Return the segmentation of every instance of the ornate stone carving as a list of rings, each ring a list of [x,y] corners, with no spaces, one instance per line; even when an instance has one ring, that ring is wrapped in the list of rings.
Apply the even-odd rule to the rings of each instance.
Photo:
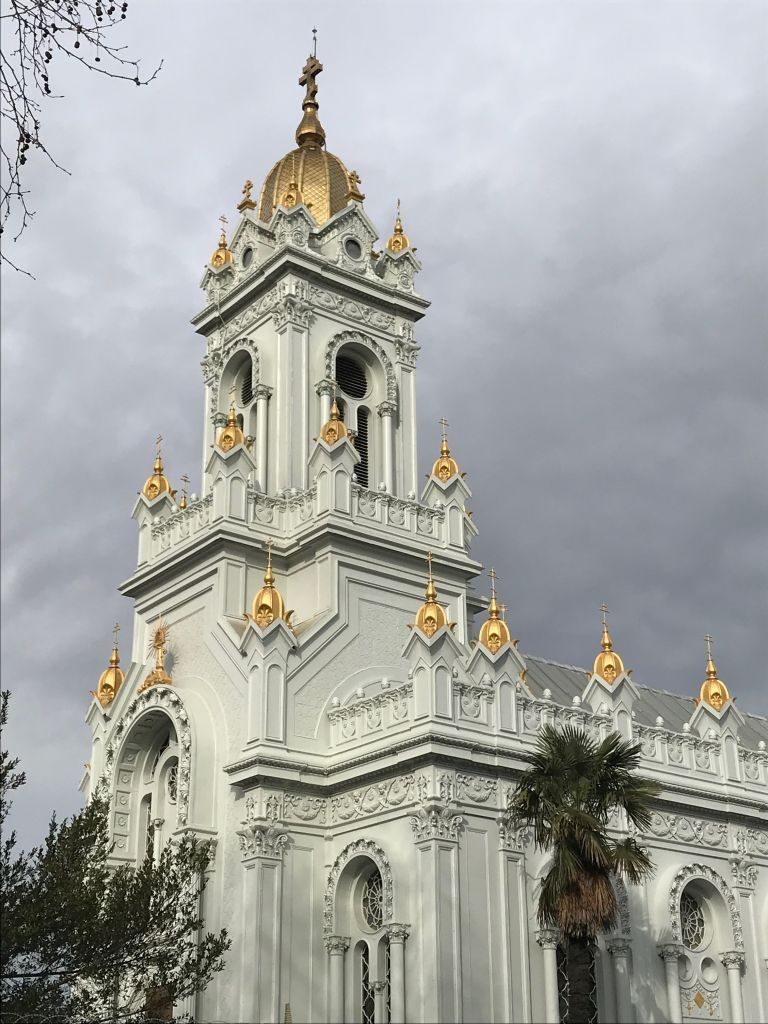
[[[743,855],[759,853],[768,856],[768,832],[755,829],[739,829],[736,834],[736,850]]]
[[[398,406],[398,396],[397,379],[391,362],[383,347],[376,341],[368,336],[356,331],[344,331],[334,336],[327,345],[325,372],[326,378],[335,379],[335,364],[337,351],[345,344],[354,343],[367,348],[375,354],[382,364],[385,374],[386,380],[387,400]]]
[[[743,969],[745,962],[745,953],[740,950],[724,951],[720,955],[720,960],[727,969]]]
[[[309,291],[309,298],[319,306],[347,318],[358,321],[373,327],[389,331],[394,327],[395,319],[392,315],[380,311],[359,302],[317,287],[311,287]]]
[[[628,893],[623,879],[619,876],[613,875],[611,879],[616,897],[621,935],[624,938],[629,938],[631,934],[631,923]]]
[[[666,838],[714,848],[728,848],[728,828],[725,823],[702,820],[680,815],[672,815],[659,812],[653,812],[650,824],[645,835],[651,835],[661,838]]]
[[[729,860],[731,871],[733,884],[742,889],[753,889],[757,887],[758,873],[758,866],[737,855],[733,855]]]
[[[560,934],[558,929],[550,928],[541,928],[536,933],[536,940],[541,949],[556,949],[560,938]]]
[[[690,880],[697,878],[702,878],[710,882],[722,895],[729,912],[735,947],[740,951],[744,949],[743,941],[742,924],[735,897],[730,888],[718,873],[708,865],[700,863],[693,863],[679,870],[674,877],[668,901],[668,907],[673,937],[678,944],[681,940],[680,900],[683,889]]]
[[[190,775],[192,742],[188,714],[180,697],[174,689],[161,685],[147,689],[133,699],[115,725],[105,753],[105,781],[111,791],[117,749],[129,735],[134,724],[145,714],[157,708],[166,712],[174,725],[179,746],[179,756],[176,783],[176,828],[186,826],[188,821]],[[116,792],[111,795],[116,801]]]
[[[684,950],[682,944],[678,943],[665,943],[657,947],[660,958],[666,962],[671,961],[676,963],[683,954]]]
[[[307,822],[315,821],[319,824],[326,824],[327,802],[325,798],[302,796],[295,794],[285,794],[283,801],[283,818]]]
[[[246,821],[237,833],[240,843],[241,853],[244,859],[255,857],[268,857],[276,859],[281,859],[288,842],[288,834],[278,828],[273,824],[264,825]]]
[[[533,840],[533,830],[529,825],[522,823],[508,810],[498,817],[499,839],[501,848],[521,853]]]
[[[423,780],[419,777],[409,774],[391,780],[373,784],[338,796],[332,797],[330,801],[332,822],[353,820],[391,808],[415,802],[423,788]]]
[[[343,955],[348,949],[351,941],[349,937],[334,935],[325,935],[324,940],[325,948],[329,954],[338,954]]]
[[[631,954],[631,945],[630,940],[623,938],[614,938],[606,940],[606,947],[610,955],[614,958],[629,958]]]
[[[404,943],[410,935],[411,924],[393,923],[386,927],[386,930],[391,942],[397,942]]]
[[[409,321],[404,321],[400,327],[400,332],[399,336],[395,338],[395,344],[398,360],[400,364],[410,367],[415,367],[418,353],[421,347],[415,342],[413,332],[413,324]]]
[[[330,708],[327,713],[329,721],[338,723],[341,729],[343,739],[351,739],[358,734],[358,722],[362,722],[368,731],[374,731],[382,726],[382,712],[388,708],[394,725],[408,719],[411,695],[413,691],[412,683],[408,682],[401,686],[385,691],[369,698],[359,699],[342,708]]]
[[[382,878],[382,918],[384,926],[391,921],[393,910],[393,889],[392,874],[389,862],[383,850],[374,841],[359,839],[347,845],[337,857],[329,872],[323,899],[324,934],[328,937],[332,937],[334,914],[335,893],[339,878],[346,865],[355,857],[361,856],[370,858],[376,865]]]
[[[437,800],[428,802],[409,818],[416,843],[438,839],[458,841],[461,832],[465,826],[465,819],[455,812],[455,808],[449,804],[444,804]]]
[[[273,311],[273,322],[276,329],[280,330],[289,323],[307,330],[313,321],[314,315],[310,305],[292,294],[287,294],[276,305]]]

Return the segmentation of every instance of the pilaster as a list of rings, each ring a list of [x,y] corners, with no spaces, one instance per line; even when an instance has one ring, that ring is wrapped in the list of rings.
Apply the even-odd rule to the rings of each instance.
[[[263,630],[249,617],[240,645],[240,653],[246,660],[248,689],[246,746],[261,743],[284,746],[286,741],[286,712],[288,661],[289,653],[296,647],[296,638],[286,623],[278,617]]]

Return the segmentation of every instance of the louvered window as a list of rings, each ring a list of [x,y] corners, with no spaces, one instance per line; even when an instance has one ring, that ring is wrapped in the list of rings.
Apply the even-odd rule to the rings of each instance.
[[[250,361],[249,361],[242,378],[240,394],[240,402],[241,406],[246,407],[250,405],[253,399],[252,371]]]
[[[337,382],[342,391],[349,396],[356,399],[363,398],[367,392],[368,385],[364,367],[355,360],[343,355],[338,355],[336,362],[336,376]]]
[[[367,488],[369,484],[369,411],[365,408],[359,408],[357,415],[357,433],[355,441],[355,445],[360,458],[360,462],[355,471],[360,485]]]

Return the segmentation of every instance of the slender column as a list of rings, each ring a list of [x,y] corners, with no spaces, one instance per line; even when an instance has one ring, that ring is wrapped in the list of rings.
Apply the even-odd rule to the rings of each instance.
[[[256,398],[256,432],[257,454],[256,459],[259,481],[264,492],[267,492],[268,452],[268,402],[273,390],[265,385],[260,384],[253,390]]]
[[[344,1017],[344,964],[345,956],[350,944],[350,938],[336,935],[325,936],[325,943],[329,956],[329,1021],[333,1024],[342,1024]]]
[[[320,421],[317,427],[318,431],[330,418],[331,403],[336,393],[336,381],[326,378],[316,384],[315,389],[320,399]]]
[[[164,823],[164,818],[156,817],[151,820],[151,824],[153,829],[152,839],[153,853],[153,862],[157,864],[161,853],[162,845],[162,827]]]
[[[394,491],[394,416],[396,411],[394,403],[385,400],[378,407],[378,413],[381,419],[383,446],[383,478],[387,492],[393,495]]]
[[[559,935],[557,929],[540,929],[536,935],[536,940],[542,950],[544,970],[545,1024],[559,1024],[560,1019],[559,1006],[559,993],[557,971],[557,948]]]
[[[721,953],[720,958],[727,971],[727,976],[731,1008],[730,1018],[734,1024],[744,1024],[744,1015],[742,985],[742,971],[745,961],[744,953],[739,951],[729,951]]]
[[[660,956],[664,961],[669,1018],[671,1024],[682,1024],[682,1012],[679,979],[679,958],[682,953],[682,946],[675,943],[668,943],[658,947]]]
[[[614,972],[617,1012],[617,1024],[632,1024],[633,1014],[630,984],[630,968],[631,946],[627,939],[617,938],[608,941],[606,945],[612,959]]]
[[[405,1024],[406,1019],[405,1006],[405,986],[404,945],[409,933],[409,926],[402,924],[390,924],[388,928],[390,956],[390,993],[391,1011],[390,1024]]]
[[[374,1024],[388,1024],[386,1016],[386,993],[387,985],[386,981],[375,981],[372,986],[374,993]]]

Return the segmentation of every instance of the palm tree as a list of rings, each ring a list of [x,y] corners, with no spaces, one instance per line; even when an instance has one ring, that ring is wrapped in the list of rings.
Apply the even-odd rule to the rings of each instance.
[[[562,938],[568,982],[568,1004],[563,1020],[573,1024],[596,1020],[593,992],[593,952],[597,934],[617,924],[618,906],[611,876],[617,875],[636,885],[651,875],[654,867],[647,853],[631,838],[616,840],[609,835],[608,821],[615,810],[624,811],[629,822],[642,831],[650,824],[650,802],[660,787],[634,773],[640,761],[640,747],[627,742],[615,731],[599,743],[580,728],[569,724],[560,729],[546,724],[539,734],[536,750],[512,797],[510,809],[519,822],[533,827],[535,846],[550,853],[553,861],[541,884],[537,914],[540,927],[559,929]]]

